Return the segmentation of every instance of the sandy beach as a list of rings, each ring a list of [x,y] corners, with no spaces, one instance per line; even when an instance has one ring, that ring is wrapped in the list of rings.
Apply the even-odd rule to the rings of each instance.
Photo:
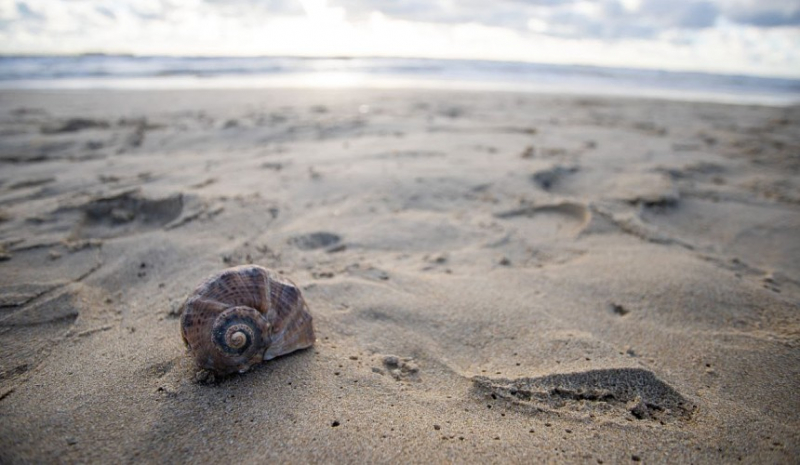
[[[264,89],[260,90],[100,91],[0,91],[0,463],[200,463],[235,460],[239,463],[629,463],[797,463],[800,452],[800,109],[654,100],[440,90]],[[259,365],[247,373],[213,379],[198,371],[179,335],[181,303],[204,278],[227,267],[251,263],[278,271],[299,284],[313,316],[317,340],[313,347]]]

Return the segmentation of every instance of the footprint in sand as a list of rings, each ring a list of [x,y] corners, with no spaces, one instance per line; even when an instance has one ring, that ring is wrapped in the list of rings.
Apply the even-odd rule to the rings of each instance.
[[[289,244],[293,245],[301,250],[312,250],[328,248],[336,248],[340,245],[341,239],[339,235],[329,232],[322,231],[318,232],[315,232],[293,236],[288,240]]]
[[[142,196],[138,189],[107,197],[95,198],[80,207],[83,212],[83,218],[73,236],[85,238],[105,238],[122,236],[160,228],[167,225],[181,215],[184,205],[183,196],[178,194],[158,199],[153,199]]]
[[[83,286],[79,283],[74,283],[58,289],[20,307],[0,307],[0,351],[3,355],[0,359],[0,384],[11,381],[32,369],[50,353],[59,339],[65,336],[79,316],[79,294]]]
[[[531,175],[531,181],[545,191],[552,191],[562,184],[565,178],[579,171],[579,167],[567,167],[558,165],[548,169],[539,171]]]
[[[76,143],[73,141],[59,141],[30,143],[10,142],[0,141],[0,162],[9,163],[32,163],[43,162],[58,159],[67,158],[76,154]]]
[[[475,393],[481,396],[506,402],[523,410],[536,411],[560,411],[590,412],[596,415],[620,416],[625,417],[629,414],[637,420],[653,420],[663,422],[690,419],[696,407],[665,382],[661,381],[649,370],[638,368],[615,368],[551,375],[535,378],[497,379],[478,377],[473,378]]]
[[[32,301],[36,298],[59,287],[81,280],[100,266],[100,244],[92,241],[66,244],[59,243],[49,246],[40,246],[12,248],[8,250],[9,259],[0,263],[0,274],[4,279],[0,286],[0,318]]]
[[[71,118],[69,119],[49,123],[44,125],[40,128],[42,134],[56,134],[76,132],[87,129],[106,129],[110,126],[108,122],[104,121],[85,118]]]
[[[571,202],[562,202],[562,203],[525,207],[495,214],[496,218],[507,220],[517,228],[519,232],[527,238],[536,241],[547,240],[561,237],[570,238],[577,236],[587,225],[591,219],[591,213],[585,205]]]
[[[25,189],[27,188],[38,187],[55,182],[56,179],[53,177],[46,177],[44,178],[37,178],[25,179],[15,182],[7,187],[11,190]]]
[[[84,287],[80,282],[100,267],[100,245],[92,242],[68,245],[60,244],[22,249],[10,249],[10,259],[0,263],[0,276],[5,277],[0,287],[0,366],[0,383],[27,372],[46,356],[60,338],[70,331],[79,316],[81,305],[85,303]]]

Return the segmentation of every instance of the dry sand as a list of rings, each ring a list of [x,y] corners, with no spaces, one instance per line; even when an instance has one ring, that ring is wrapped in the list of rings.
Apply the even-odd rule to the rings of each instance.
[[[414,462],[722,462],[793,463],[800,451],[800,109],[677,102],[436,91],[250,90],[246,91],[56,91],[0,92],[0,462]],[[180,339],[176,309],[201,279],[223,268],[250,262],[281,271],[300,284],[315,318],[317,345],[229,378],[202,382]]]

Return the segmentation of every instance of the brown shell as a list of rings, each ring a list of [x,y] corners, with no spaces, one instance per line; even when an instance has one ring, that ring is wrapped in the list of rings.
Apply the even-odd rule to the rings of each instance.
[[[256,364],[313,345],[315,340],[311,315],[298,287],[290,280],[260,266],[246,265],[227,269],[207,279],[189,296],[183,306],[180,323],[182,338],[199,366],[220,375],[246,371]]]

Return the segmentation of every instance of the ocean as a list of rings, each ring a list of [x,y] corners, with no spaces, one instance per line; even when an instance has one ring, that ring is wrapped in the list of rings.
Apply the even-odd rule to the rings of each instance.
[[[493,61],[404,58],[347,58],[263,57],[178,57],[87,54],[72,56],[0,56],[0,89],[151,89],[293,87],[314,88],[413,88],[506,91],[656,98],[664,99],[781,106],[800,104],[800,80],[750,76],[586,66]]]

